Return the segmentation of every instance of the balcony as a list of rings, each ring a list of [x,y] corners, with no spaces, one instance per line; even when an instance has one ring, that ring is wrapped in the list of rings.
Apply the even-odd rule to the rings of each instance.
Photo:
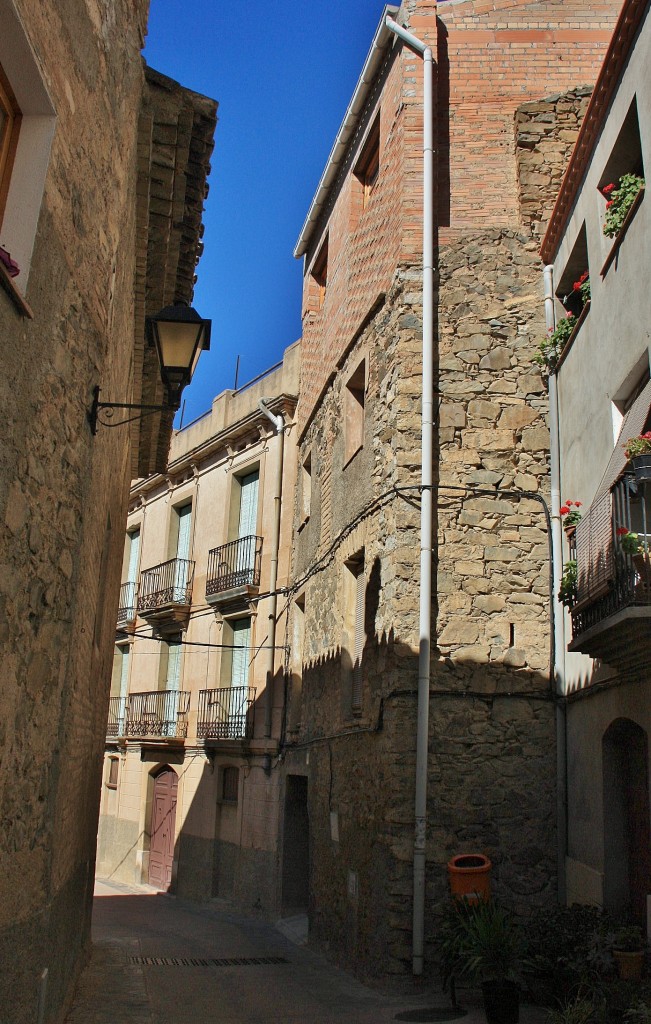
[[[621,672],[634,673],[647,665],[651,654],[651,536],[647,526],[646,503],[642,485],[637,485],[632,477],[624,476],[611,491],[597,500],[577,527],[576,548],[578,571],[578,587],[577,600],[572,610],[573,640],[568,649],[606,662]],[[627,551],[620,538],[624,529],[637,536],[638,551]]]
[[[248,599],[259,592],[262,543],[262,537],[252,535],[235,540],[210,551],[209,556],[206,583],[206,602],[223,610],[233,610],[245,606]]]
[[[133,693],[126,698],[126,708],[124,716],[123,733],[126,738],[168,740],[183,740],[187,735],[190,692],[169,690]],[[111,709],[109,709],[109,728],[112,728]]]
[[[126,699],[122,697],[111,697],[109,701],[109,707],[106,734],[107,739],[116,739],[124,735],[126,704]]]
[[[121,585],[117,618],[117,624],[118,628],[124,631],[132,632],[135,625],[137,614],[138,587],[136,582],[126,582]]]
[[[199,694],[199,705],[197,727],[197,737],[207,739],[225,739],[234,740],[249,739],[253,734],[253,708],[255,697],[255,688],[247,687],[227,687],[217,689],[201,690]]]
[[[186,626],[189,618],[195,562],[189,560],[175,558],[141,572],[137,605],[138,614],[147,620],[159,633],[176,632]]]

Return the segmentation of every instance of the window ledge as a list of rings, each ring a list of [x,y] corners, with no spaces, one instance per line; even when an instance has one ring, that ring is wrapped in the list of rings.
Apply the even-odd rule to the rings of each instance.
[[[22,294],[15,284],[13,279],[8,273],[4,265],[0,262],[0,285],[8,295],[14,305],[23,316],[34,320],[34,314],[31,308],[24,298]]]
[[[604,277],[617,255],[619,248],[638,209],[644,197],[645,190],[645,186],[642,186],[639,191],[631,206],[619,232],[615,238],[611,249],[606,259],[600,272],[602,278]]]

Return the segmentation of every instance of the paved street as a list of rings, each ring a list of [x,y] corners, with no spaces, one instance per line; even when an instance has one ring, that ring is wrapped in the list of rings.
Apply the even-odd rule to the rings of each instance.
[[[66,1024],[194,1024],[201,1020],[217,1024],[364,1024],[383,1024],[397,1020],[430,1021],[444,1019],[428,1011],[450,1005],[445,996],[425,988],[391,996],[362,985],[306,947],[300,918],[283,923],[283,932],[269,924],[236,915],[222,906],[199,907],[142,887],[97,882],[93,926],[94,950],[91,963],[85,972]],[[468,1009],[465,1024],[485,1024],[483,1012],[463,993],[461,1001]],[[521,1011],[521,1024],[542,1024],[544,1014],[529,1006]]]

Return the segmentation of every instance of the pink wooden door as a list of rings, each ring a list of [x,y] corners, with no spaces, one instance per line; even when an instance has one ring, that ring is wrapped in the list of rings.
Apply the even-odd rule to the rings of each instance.
[[[149,867],[149,884],[167,892],[171,883],[174,852],[175,821],[178,779],[176,773],[170,769],[165,769],[155,777],[152,807]]]

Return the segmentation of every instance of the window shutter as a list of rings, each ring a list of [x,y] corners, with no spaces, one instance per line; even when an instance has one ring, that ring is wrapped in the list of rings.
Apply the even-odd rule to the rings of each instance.
[[[191,516],[192,508],[191,503],[178,510],[179,523],[177,549],[177,558],[185,560],[189,559],[190,547]]]
[[[167,691],[178,691],[180,680],[180,668],[181,642],[169,642],[168,647],[168,659],[166,685]]]
[[[231,677],[231,686],[243,687],[248,685],[251,627],[249,618],[232,621],[233,643]]]
[[[576,527],[577,573],[577,598],[579,603],[587,599],[596,597],[606,589],[614,574],[612,522],[612,495],[609,491],[597,497]]]
[[[127,576],[127,582],[135,584],[137,577],[137,573],[139,557],[140,535],[140,530],[138,529],[129,534],[130,543],[129,552],[129,560]]]
[[[241,478],[241,494],[238,539],[256,534],[259,477],[259,472],[257,471]]]

